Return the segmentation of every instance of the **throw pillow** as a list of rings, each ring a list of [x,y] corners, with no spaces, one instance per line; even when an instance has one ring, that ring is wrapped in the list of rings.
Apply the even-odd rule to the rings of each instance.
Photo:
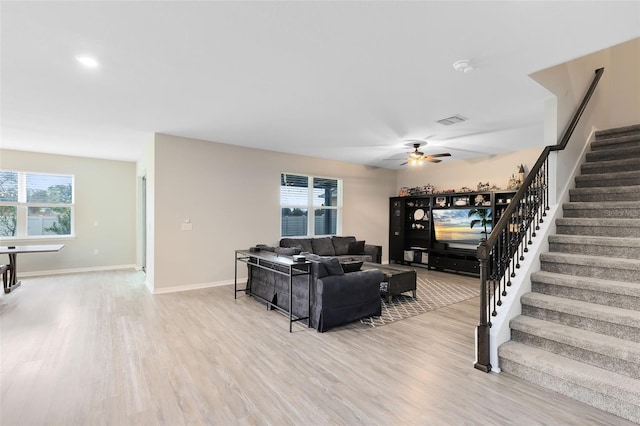
[[[277,249],[274,247],[268,246],[263,244],[259,244],[255,246],[259,248],[263,251],[266,251],[273,252]]]
[[[343,275],[344,272],[340,263],[337,258],[333,257],[320,256],[316,254],[306,253],[300,253],[305,255],[307,259],[313,262],[317,262],[319,275],[318,278],[322,278],[328,275]]]
[[[333,244],[330,237],[326,237],[322,238],[315,238],[311,239],[312,249],[313,247],[313,253],[317,254],[321,256],[335,256],[335,252]]]
[[[339,256],[340,255],[348,255],[349,244],[356,241],[356,238],[352,236],[348,236],[344,237],[340,236],[333,236],[332,241],[335,251],[335,255]]]
[[[348,261],[350,262],[345,262],[341,263],[342,268],[344,272],[345,273],[356,272],[360,270],[363,264],[363,261]]]
[[[355,255],[364,255],[365,253],[365,241],[356,241],[354,242],[349,244],[348,254]]]
[[[343,275],[344,271],[338,259],[333,257],[334,258],[325,258],[320,261],[324,264],[324,265],[329,275]]]

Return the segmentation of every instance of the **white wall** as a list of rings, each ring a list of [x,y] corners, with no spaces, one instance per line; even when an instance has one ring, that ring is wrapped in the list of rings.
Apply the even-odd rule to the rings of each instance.
[[[512,175],[517,174],[520,163],[524,165],[526,172],[532,167],[542,151],[542,147],[527,150],[466,160],[453,161],[434,164],[429,163],[419,167],[409,167],[397,172],[397,190],[402,187],[413,187],[425,185],[429,183],[433,185],[436,191],[452,189],[457,190],[464,186],[475,190],[479,182],[494,184],[503,189],[507,189],[508,182]],[[542,144],[542,134],[540,134],[540,141]]]
[[[277,245],[280,238],[280,211],[279,200],[280,172],[287,172],[344,179],[343,235],[353,235],[370,243],[384,246],[383,257],[387,258],[388,230],[388,198],[396,192],[395,171],[340,162],[228,145],[161,134],[155,136],[154,173],[148,177],[148,192],[153,191],[155,217],[152,224],[155,243],[153,260],[148,259],[148,286],[156,293],[232,282],[234,275],[234,250],[246,248],[259,243]],[[193,231],[181,231],[181,225],[187,220],[191,221]]]
[[[551,120],[545,123],[549,130],[546,135],[556,132],[556,140],[560,138],[592,80],[596,69],[604,67],[605,71],[594,94],[566,149],[554,156],[553,160],[556,164],[556,191],[560,194],[565,187],[572,184],[572,172],[575,159],[580,156],[593,130],[599,130],[636,124],[640,123],[640,57],[640,38],[638,38],[532,74],[532,78],[552,93],[556,103],[550,102],[547,107],[555,110],[555,121]]]
[[[0,240],[0,245],[62,243],[66,246],[58,253],[24,254],[18,256],[18,275],[36,271],[68,271],[133,266],[135,262],[136,227],[135,220],[135,163],[85,158],[8,150],[0,150],[0,168],[18,170],[75,175],[75,201],[74,214],[75,238],[8,240]],[[95,248],[99,251],[99,255],[94,255]]]

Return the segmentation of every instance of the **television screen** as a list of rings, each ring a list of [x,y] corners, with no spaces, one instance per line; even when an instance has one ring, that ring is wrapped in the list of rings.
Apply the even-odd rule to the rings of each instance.
[[[481,214],[486,212],[486,228],[487,234],[491,232],[491,209],[476,208],[469,208],[467,209],[436,209],[432,210],[433,218],[433,224],[435,232],[435,238],[437,242],[456,243],[477,246],[482,238],[485,237],[482,222],[482,216],[478,214],[469,214],[473,211],[479,211]],[[472,228],[471,223],[475,220],[477,221]]]

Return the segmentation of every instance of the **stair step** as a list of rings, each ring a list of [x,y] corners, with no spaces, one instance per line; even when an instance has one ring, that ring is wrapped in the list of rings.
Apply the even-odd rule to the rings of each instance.
[[[525,293],[521,298],[522,314],[544,320],[567,325],[573,327],[588,330],[602,334],[639,343],[640,339],[640,311],[631,310],[574,300],[538,293]]]
[[[599,334],[588,330],[578,329],[564,325],[522,315],[510,320],[511,334],[512,340],[542,349],[573,359],[640,380],[640,343]]]
[[[564,218],[627,218],[640,219],[640,201],[622,201],[618,202],[612,201],[606,201],[602,202],[597,201],[593,202],[573,202],[563,204]]]
[[[576,176],[575,180],[577,188],[594,187],[625,186],[640,185],[640,170],[634,170],[636,171],[619,172],[607,173],[589,174]]]
[[[541,269],[545,271],[597,278],[632,282],[640,284],[640,260],[636,259],[626,259],[565,253],[551,252],[541,254],[540,258],[541,264]]]
[[[635,158],[630,158],[632,159],[611,160],[588,163],[583,163],[581,166],[581,174],[595,174],[610,173],[640,170],[640,161]]]
[[[640,201],[640,185],[635,185],[631,186],[605,187],[576,188],[570,189],[569,192],[571,202],[587,202],[610,201]]]
[[[640,134],[640,124],[635,124],[633,125],[623,126],[614,128],[596,131],[595,136],[597,140],[608,139],[623,136],[638,134]]]
[[[610,237],[619,237],[640,238],[640,219],[601,218],[558,218],[556,221],[556,230],[557,234],[603,236]]]
[[[532,291],[538,293],[575,300],[633,310],[640,311],[640,287],[637,283],[568,275],[539,270],[531,275]]]
[[[618,144],[605,149],[600,149],[586,153],[586,161],[590,163],[593,162],[622,159],[631,158],[640,158],[640,136],[638,136],[634,146],[622,145]],[[620,138],[616,140],[619,141],[624,138]]]
[[[500,346],[499,351],[500,367],[503,371],[608,412],[633,422],[640,423],[640,380],[629,377],[604,369],[582,363],[578,361],[517,342],[510,341]]]
[[[640,238],[605,237],[595,236],[573,235],[561,235],[549,235],[549,252],[571,253],[584,255],[632,259],[640,259]]]
[[[597,139],[591,143],[591,152],[596,152],[605,150],[620,149],[632,148],[636,148],[640,147],[640,134],[635,134],[630,133],[622,135],[618,136],[615,136],[608,138]]]

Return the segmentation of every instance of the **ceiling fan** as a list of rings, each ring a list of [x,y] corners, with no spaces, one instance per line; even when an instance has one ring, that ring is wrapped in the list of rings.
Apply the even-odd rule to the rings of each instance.
[[[400,165],[422,165],[426,161],[436,163],[443,161],[437,158],[441,157],[449,157],[452,155],[450,153],[446,153],[432,154],[427,155],[423,152],[419,151],[420,146],[426,143],[423,141],[418,141],[412,140],[413,144],[414,151],[408,152],[408,160]]]

